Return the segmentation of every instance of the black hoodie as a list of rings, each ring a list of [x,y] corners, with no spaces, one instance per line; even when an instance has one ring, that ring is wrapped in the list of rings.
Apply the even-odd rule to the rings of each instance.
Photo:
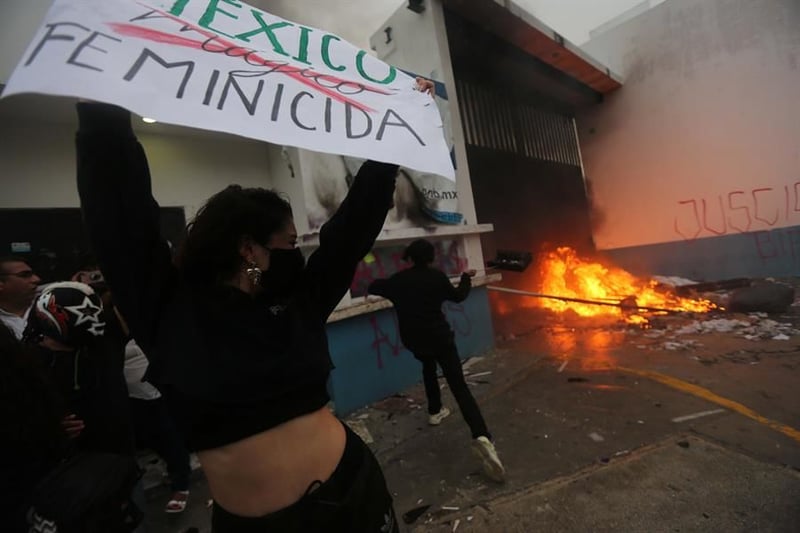
[[[151,360],[147,379],[160,387],[191,450],[204,450],[232,443],[323,407],[329,401],[326,386],[331,366],[325,329],[327,318],[349,288],[358,262],[369,252],[383,224],[392,201],[397,165],[369,161],[362,165],[342,205],[320,231],[320,247],[309,257],[300,285],[288,300],[277,302],[264,297],[254,298],[234,288],[221,286],[198,289],[189,285],[173,265],[166,241],[160,236],[159,207],[152,195],[149,170],[143,149],[132,132],[129,113],[118,107],[101,104],[78,104],[80,127],[77,136],[78,186],[82,209],[93,249],[120,311],[128,323],[133,337]]]

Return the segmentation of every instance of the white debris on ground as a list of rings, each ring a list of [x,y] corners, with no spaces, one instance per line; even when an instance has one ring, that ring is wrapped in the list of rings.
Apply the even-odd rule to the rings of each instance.
[[[714,332],[719,332],[723,333],[733,331],[737,328],[743,328],[748,327],[752,324],[748,321],[733,319],[714,319],[705,321],[696,321],[675,331],[675,335],[698,334]]]
[[[660,346],[664,349],[671,351],[675,351],[688,350],[702,345],[698,342],[693,340],[687,340],[682,342],[672,341],[666,341]]]
[[[747,319],[715,319],[704,321],[695,321],[674,331],[674,335],[701,334],[717,332],[722,333],[731,333],[749,340],[788,340],[791,336],[800,335],[800,330],[795,329],[794,324],[781,322],[763,317],[763,313],[747,315]]]
[[[636,346],[640,349],[660,349],[670,351],[683,351],[690,350],[703,346],[698,340],[684,338],[688,336],[693,336],[717,333],[726,333],[752,341],[762,341],[767,340],[786,341],[796,336],[800,336],[800,330],[795,328],[794,324],[770,319],[766,313],[752,313],[734,318],[710,318],[706,320],[700,319],[678,325],[665,325],[661,328],[648,330],[641,334],[642,337],[655,340],[655,344]]]

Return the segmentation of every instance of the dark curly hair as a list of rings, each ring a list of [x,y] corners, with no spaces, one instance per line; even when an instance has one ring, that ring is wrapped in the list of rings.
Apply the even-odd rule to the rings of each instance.
[[[196,284],[217,284],[234,276],[243,263],[238,249],[243,238],[249,237],[259,244],[266,244],[273,233],[280,230],[292,217],[291,204],[275,191],[259,188],[243,188],[238,185],[231,185],[210,198],[187,227],[187,233],[177,258],[178,266],[187,280]]]
[[[409,260],[418,266],[425,266],[434,262],[435,254],[435,248],[430,242],[424,239],[418,239],[409,244],[404,253],[403,259],[407,261]]]

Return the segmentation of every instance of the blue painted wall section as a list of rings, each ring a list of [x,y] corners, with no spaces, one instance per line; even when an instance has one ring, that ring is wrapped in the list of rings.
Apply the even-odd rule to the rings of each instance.
[[[328,326],[329,345],[335,367],[329,385],[337,414],[341,416],[368,404],[399,392],[421,381],[421,365],[401,343],[394,309],[388,309],[333,323]],[[449,322],[455,333],[456,342],[462,359],[491,349],[494,345],[494,336],[487,292],[484,287],[475,287],[465,301],[459,304],[446,301],[444,308]]]
[[[756,231],[717,237],[690,239],[674,242],[601,251],[620,266],[640,275],[674,275],[702,281],[710,281],[746,277],[784,277],[800,275],[800,225],[764,231]]]

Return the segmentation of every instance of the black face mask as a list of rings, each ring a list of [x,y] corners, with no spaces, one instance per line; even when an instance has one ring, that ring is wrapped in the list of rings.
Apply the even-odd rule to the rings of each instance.
[[[30,351],[46,369],[54,367],[57,359],[62,353],[68,355],[73,355],[69,352],[60,352],[52,350],[44,346],[35,344],[28,347]]]
[[[271,296],[288,296],[292,294],[299,285],[305,265],[305,258],[299,248],[286,249],[282,248],[271,248],[269,257],[270,265],[268,269],[262,273],[261,280],[261,284],[265,292]]]

